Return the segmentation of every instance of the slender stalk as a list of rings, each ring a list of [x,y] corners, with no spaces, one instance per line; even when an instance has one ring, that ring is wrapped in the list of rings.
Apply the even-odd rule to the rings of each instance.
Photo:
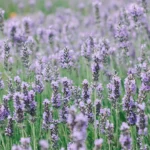
[[[33,138],[33,149],[36,150],[37,149],[36,144],[36,139],[35,130],[35,126],[33,122],[32,126]]]

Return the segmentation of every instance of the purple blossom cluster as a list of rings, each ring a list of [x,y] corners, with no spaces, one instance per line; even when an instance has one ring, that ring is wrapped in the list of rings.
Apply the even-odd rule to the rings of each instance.
[[[57,150],[108,150],[150,150],[150,145],[148,141],[149,137],[149,107],[150,75],[149,46],[150,32],[149,1],[143,0],[133,3],[128,0],[125,1],[109,0],[102,1],[98,0],[91,1],[77,0],[71,0],[67,3],[63,2],[69,8],[61,8],[55,9],[57,2],[46,0],[39,6],[39,0],[20,1],[18,0],[13,0],[12,4],[15,4],[16,12],[9,13],[8,9],[4,10],[0,8],[0,128],[0,150],[39,150],[48,150],[52,149]],[[41,7],[42,11],[36,13],[37,7]],[[27,11],[31,13],[23,13]]]
[[[117,106],[117,102],[120,96],[120,82],[121,82],[119,77],[115,75],[112,79],[111,81],[107,86],[107,87],[109,91],[109,98],[111,102],[112,100],[112,104],[114,107],[115,109]]]
[[[82,114],[83,113],[77,114],[76,114],[75,110],[73,110],[75,108],[71,108],[72,110],[73,111],[70,111],[70,117],[68,119],[68,121],[67,121],[69,125],[71,125],[72,130],[71,131],[71,137],[72,141],[68,146],[68,150],[86,149],[85,141],[86,139],[86,130],[88,122],[88,121],[87,117]],[[74,112],[72,114],[71,116],[71,112]]]

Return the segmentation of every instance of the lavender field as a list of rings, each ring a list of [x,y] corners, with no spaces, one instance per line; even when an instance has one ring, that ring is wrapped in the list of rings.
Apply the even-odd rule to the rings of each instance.
[[[0,150],[150,150],[150,64],[150,0],[0,0]]]

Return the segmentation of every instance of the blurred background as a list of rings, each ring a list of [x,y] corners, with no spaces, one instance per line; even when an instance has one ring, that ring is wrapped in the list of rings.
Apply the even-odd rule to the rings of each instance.
[[[61,7],[62,8],[70,8],[73,10],[77,10],[74,8],[83,8],[88,6],[88,3],[91,3],[95,0],[0,0],[0,8],[1,8],[5,10],[5,18],[11,18],[17,16],[23,15],[31,13],[33,13],[41,11],[46,14],[48,14],[54,12]],[[97,0],[100,1],[104,6],[102,7],[106,9],[110,6],[117,3],[117,5],[122,5],[123,3],[127,3],[126,4],[130,1],[130,2],[132,1],[134,2],[139,0]]]
[[[1,8],[5,10],[5,18],[10,18],[14,17],[18,15],[23,15],[36,12],[38,11],[42,11],[44,13],[48,14],[53,12],[57,10],[55,9],[62,7],[66,8],[70,7],[70,0],[0,0],[0,8]]]

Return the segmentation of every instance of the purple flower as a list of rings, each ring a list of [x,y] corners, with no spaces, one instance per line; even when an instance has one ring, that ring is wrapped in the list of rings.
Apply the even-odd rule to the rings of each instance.
[[[70,108],[68,113],[67,124],[68,124],[71,131],[73,130],[75,123],[76,114],[77,110],[74,106],[70,106],[72,107]]]
[[[0,29],[3,33],[4,27],[4,15],[5,11],[2,9],[0,9]]]
[[[98,97],[101,99],[103,98],[102,91],[104,90],[102,85],[103,84],[99,83],[96,88],[96,92]]]
[[[113,77],[111,81],[107,86],[107,87],[109,91],[109,98],[111,102],[112,100],[112,105],[113,105],[115,109],[117,106],[117,101],[120,96],[120,85],[121,79],[117,76],[116,75],[114,76]]]
[[[13,135],[13,120],[11,116],[8,116],[8,120],[7,127],[5,129],[5,135],[9,136],[9,137]]]
[[[22,60],[24,67],[29,68],[29,60],[30,52],[26,43],[24,43],[22,47],[22,52],[21,50],[22,54],[21,52],[22,58]]]
[[[58,149],[58,139],[59,141],[58,132],[58,127],[59,121],[57,120],[53,120],[53,122],[51,122],[50,127],[49,127],[51,132],[52,144],[52,145],[54,149]]]
[[[29,17],[25,17],[23,20],[23,25],[25,33],[28,34],[31,32],[32,21],[31,20]]]
[[[73,61],[73,51],[68,49],[68,48],[63,49],[65,50],[60,51],[60,66],[65,69],[69,69],[69,68],[73,67],[74,62]]]
[[[103,135],[106,131],[106,126],[107,120],[110,115],[110,109],[108,108],[101,108],[100,111],[100,124],[99,122],[100,127],[100,131]]]
[[[41,150],[48,150],[49,146],[49,145],[48,141],[44,140],[40,140],[39,143],[40,147],[41,145]]]
[[[81,56],[84,56],[88,61],[91,60],[91,55],[94,51],[94,40],[91,35],[85,42],[85,44],[84,42],[81,46]]]
[[[61,95],[58,90],[59,90],[59,87],[58,82],[54,81],[53,80],[51,84],[52,86],[53,92],[51,98],[52,106],[58,108],[60,107],[61,103],[61,98],[62,100]]]
[[[119,139],[120,142],[123,149],[126,149],[131,150],[132,148],[132,140],[130,136],[131,135],[121,135]]]
[[[11,21],[9,27],[9,33],[8,33],[10,37],[10,38],[12,41],[13,42],[14,42],[14,38],[17,32],[17,29],[19,25],[18,22]]]
[[[89,88],[89,84],[87,80],[85,78],[82,83],[83,88],[82,89],[82,98],[85,103],[87,103],[87,100],[90,99],[91,91]]]
[[[110,143],[111,142],[112,142],[114,138],[114,124],[112,123],[108,120],[106,122],[106,135]]]
[[[136,23],[144,13],[143,8],[139,6],[136,4],[131,4],[129,7],[129,12],[130,14],[133,18]]]
[[[21,80],[19,76],[15,76],[14,79],[14,81],[16,85],[16,91],[19,92],[21,91]]]
[[[99,41],[99,49],[98,54],[99,52],[99,58],[100,62],[104,64],[108,62],[108,58],[107,60],[109,54],[110,46],[109,40],[107,39],[103,39]]]
[[[98,82],[99,78],[99,72],[101,68],[99,57],[98,53],[95,53],[93,56],[93,62],[91,67],[92,69],[93,78],[94,82]]]
[[[94,143],[95,146],[95,150],[99,150],[102,146],[103,142],[103,139],[96,139]]]
[[[102,106],[101,100],[96,99],[95,102],[96,111],[96,115],[99,116],[100,114],[101,104]]]
[[[10,52],[11,46],[10,48],[10,44],[7,40],[5,43],[4,41],[4,66],[7,71],[9,70],[9,64]]]
[[[101,2],[98,0],[94,0],[93,5],[95,12],[95,16],[96,20],[95,18],[96,22],[95,20],[96,24],[98,24],[99,25],[101,20],[100,19],[100,14]]]
[[[13,145],[12,148],[12,150],[22,150],[21,146],[19,145]]]
[[[32,90],[31,89],[28,93],[28,98],[27,96],[28,102],[28,104],[26,108],[28,113],[31,115],[33,121],[36,114],[36,108],[37,104],[35,100],[35,92]]]
[[[63,91],[63,101],[66,102],[64,101],[68,102],[70,100],[72,92],[71,94],[71,91],[72,81],[70,80],[66,77],[64,77],[63,79],[62,77],[62,82],[63,88],[62,93]]]
[[[131,110],[128,115],[127,117],[127,121],[129,125],[133,125],[132,126],[136,124],[137,120],[137,116],[136,113]]]
[[[38,93],[42,93],[44,89],[44,84],[43,83],[42,76],[40,75],[36,75],[35,83],[33,84],[32,85],[33,90]]]
[[[138,130],[138,134],[141,135],[147,135],[148,131],[148,127],[147,129],[148,123],[148,116],[144,114],[146,113],[144,113],[145,107],[145,103],[141,103],[143,104],[138,104],[137,108],[138,106],[137,113],[138,111],[137,119],[137,123],[136,123]]]
[[[19,123],[23,122],[24,118],[24,111],[25,107],[23,99],[23,95],[21,93],[17,92],[15,94],[14,92],[13,100],[15,112],[14,110],[14,116],[15,120]]]
[[[124,82],[125,86],[125,90],[127,94],[134,94],[136,91],[136,83],[134,78],[132,74],[129,74],[127,78],[126,78]]]
[[[126,149],[131,150],[132,148],[132,139],[130,135],[129,128],[128,124],[124,122],[123,122],[120,129],[122,131],[122,135],[121,133],[119,140],[120,143],[122,148],[126,150]]]
[[[46,98],[43,102],[44,107],[43,118],[43,126],[41,126],[45,129],[48,129],[50,124],[52,121],[53,120],[52,115],[52,109],[51,111],[49,107],[50,101],[47,99]]]
[[[72,143],[68,145],[68,150],[73,150],[82,149],[86,149],[85,145],[84,141],[85,143],[86,135],[86,130],[88,122],[88,120],[86,116],[85,116],[81,113],[77,115],[76,116],[74,122],[75,120],[75,125],[74,123],[73,129],[71,135],[72,139]]]
[[[4,105],[0,105],[0,121],[2,121],[7,118],[9,114],[8,109],[7,111]]]
[[[123,122],[120,129],[122,131],[130,130],[128,129],[130,128],[127,123]]]
[[[30,138],[22,138],[20,139],[21,147],[22,149],[27,150],[31,150],[30,143]]]

